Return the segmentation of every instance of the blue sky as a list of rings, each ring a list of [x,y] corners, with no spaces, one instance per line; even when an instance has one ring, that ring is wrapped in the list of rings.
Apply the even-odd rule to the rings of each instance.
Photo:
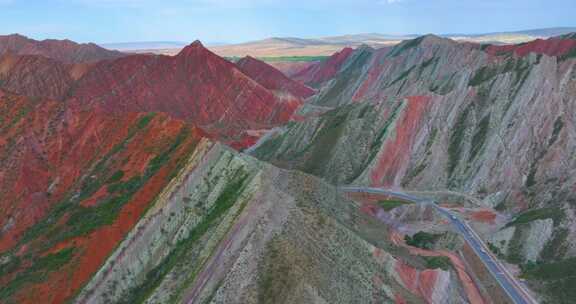
[[[218,42],[240,42],[275,36],[309,37],[374,32],[390,34],[429,33],[477,33],[575,25],[576,0],[369,0],[163,0],[0,0],[0,34],[20,33],[36,39],[55,38],[61,39],[66,38],[80,42],[171,41],[191,41],[198,39],[209,43]]]

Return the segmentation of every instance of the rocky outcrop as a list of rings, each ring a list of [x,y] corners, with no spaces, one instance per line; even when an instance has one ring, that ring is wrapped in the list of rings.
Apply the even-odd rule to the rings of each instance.
[[[88,63],[103,60],[120,58],[127,54],[116,51],[107,50],[93,43],[83,44],[79,44],[69,40],[59,40],[49,39],[40,41],[34,40],[24,36],[16,34],[0,36],[0,55],[6,54],[27,55],[38,55],[65,63],[71,64],[74,63]]]
[[[266,88],[275,92],[287,94],[285,93],[304,99],[313,95],[316,92],[312,89],[287,77],[281,72],[264,62],[249,56],[247,56],[239,60],[236,64],[240,70]]]

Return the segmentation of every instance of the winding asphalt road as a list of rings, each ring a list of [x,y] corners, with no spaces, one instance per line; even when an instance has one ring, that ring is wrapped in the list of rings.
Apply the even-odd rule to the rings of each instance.
[[[502,264],[492,253],[476,232],[464,221],[460,219],[449,210],[438,205],[435,201],[410,195],[404,193],[386,190],[378,188],[358,187],[341,187],[340,190],[347,192],[380,194],[420,204],[431,204],[434,208],[447,217],[459,233],[464,237],[466,241],[476,254],[480,258],[494,278],[508,295],[513,303],[518,304],[531,304],[538,303],[525,289],[518,281]]]

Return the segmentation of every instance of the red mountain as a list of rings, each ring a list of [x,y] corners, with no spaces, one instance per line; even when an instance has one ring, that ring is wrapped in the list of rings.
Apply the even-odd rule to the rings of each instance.
[[[16,34],[0,36],[0,54],[11,53],[21,55],[40,55],[66,63],[77,63],[94,62],[106,59],[114,59],[126,56],[126,54],[116,51],[107,50],[93,43],[83,44],[79,44],[69,40],[57,40],[51,39],[39,41],[31,39],[21,35]]]
[[[23,95],[34,97],[45,97],[53,99],[62,99],[68,91],[70,87],[76,79],[82,76],[89,64],[79,64],[69,65],[43,56],[29,55],[21,55],[5,54],[0,57],[0,87],[8,91]]]
[[[341,66],[351,54],[355,51],[351,48],[344,48],[343,50],[334,54],[326,60],[310,66],[296,74],[291,78],[293,79],[306,84],[311,85],[317,85],[323,82],[332,78],[337,74]]]
[[[246,56],[237,62],[237,66],[246,74],[269,90],[280,92],[287,92],[297,97],[304,98],[312,96],[315,92],[314,90],[302,84],[290,79],[281,72],[272,66],[264,62],[250,56]]]
[[[71,94],[71,103],[83,107],[97,106],[111,112],[139,112],[146,111],[165,112],[176,118],[187,120],[229,142],[246,139],[246,131],[253,130],[267,129],[288,121],[294,111],[301,103],[300,99],[290,96],[278,96],[243,73],[232,63],[214,54],[205,48],[197,41],[185,48],[177,56],[133,55],[111,61],[103,61],[98,63],[83,77],[79,80]]]

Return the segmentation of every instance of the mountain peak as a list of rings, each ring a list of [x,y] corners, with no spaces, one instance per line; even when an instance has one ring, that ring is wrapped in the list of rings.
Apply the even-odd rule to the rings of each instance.
[[[237,64],[237,65],[252,64],[261,65],[265,64],[264,62],[252,56],[248,55],[239,60]]]
[[[433,34],[427,34],[417,38],[415,38],[421,41],[421,43],[426,44],[432,44],[447,43],[451,43],[449,44],[456,42],[451,39],[443,37]]]
[[[189,45],[189,46],[196,47],[204,47],[201,41],[200,40],[196,40]]]
[[[18,33],[11,33],[13,34],[9,34],[5,36],[12,37],[16,37],[25,38],[29,38],[25,36]]]
[[[208,51],[201,42],[200,40],[196,40],[190,44],[182,49],[178,54],[177,56],[184,56],[188,55],[201,53],[205,52],[209,52]]]

